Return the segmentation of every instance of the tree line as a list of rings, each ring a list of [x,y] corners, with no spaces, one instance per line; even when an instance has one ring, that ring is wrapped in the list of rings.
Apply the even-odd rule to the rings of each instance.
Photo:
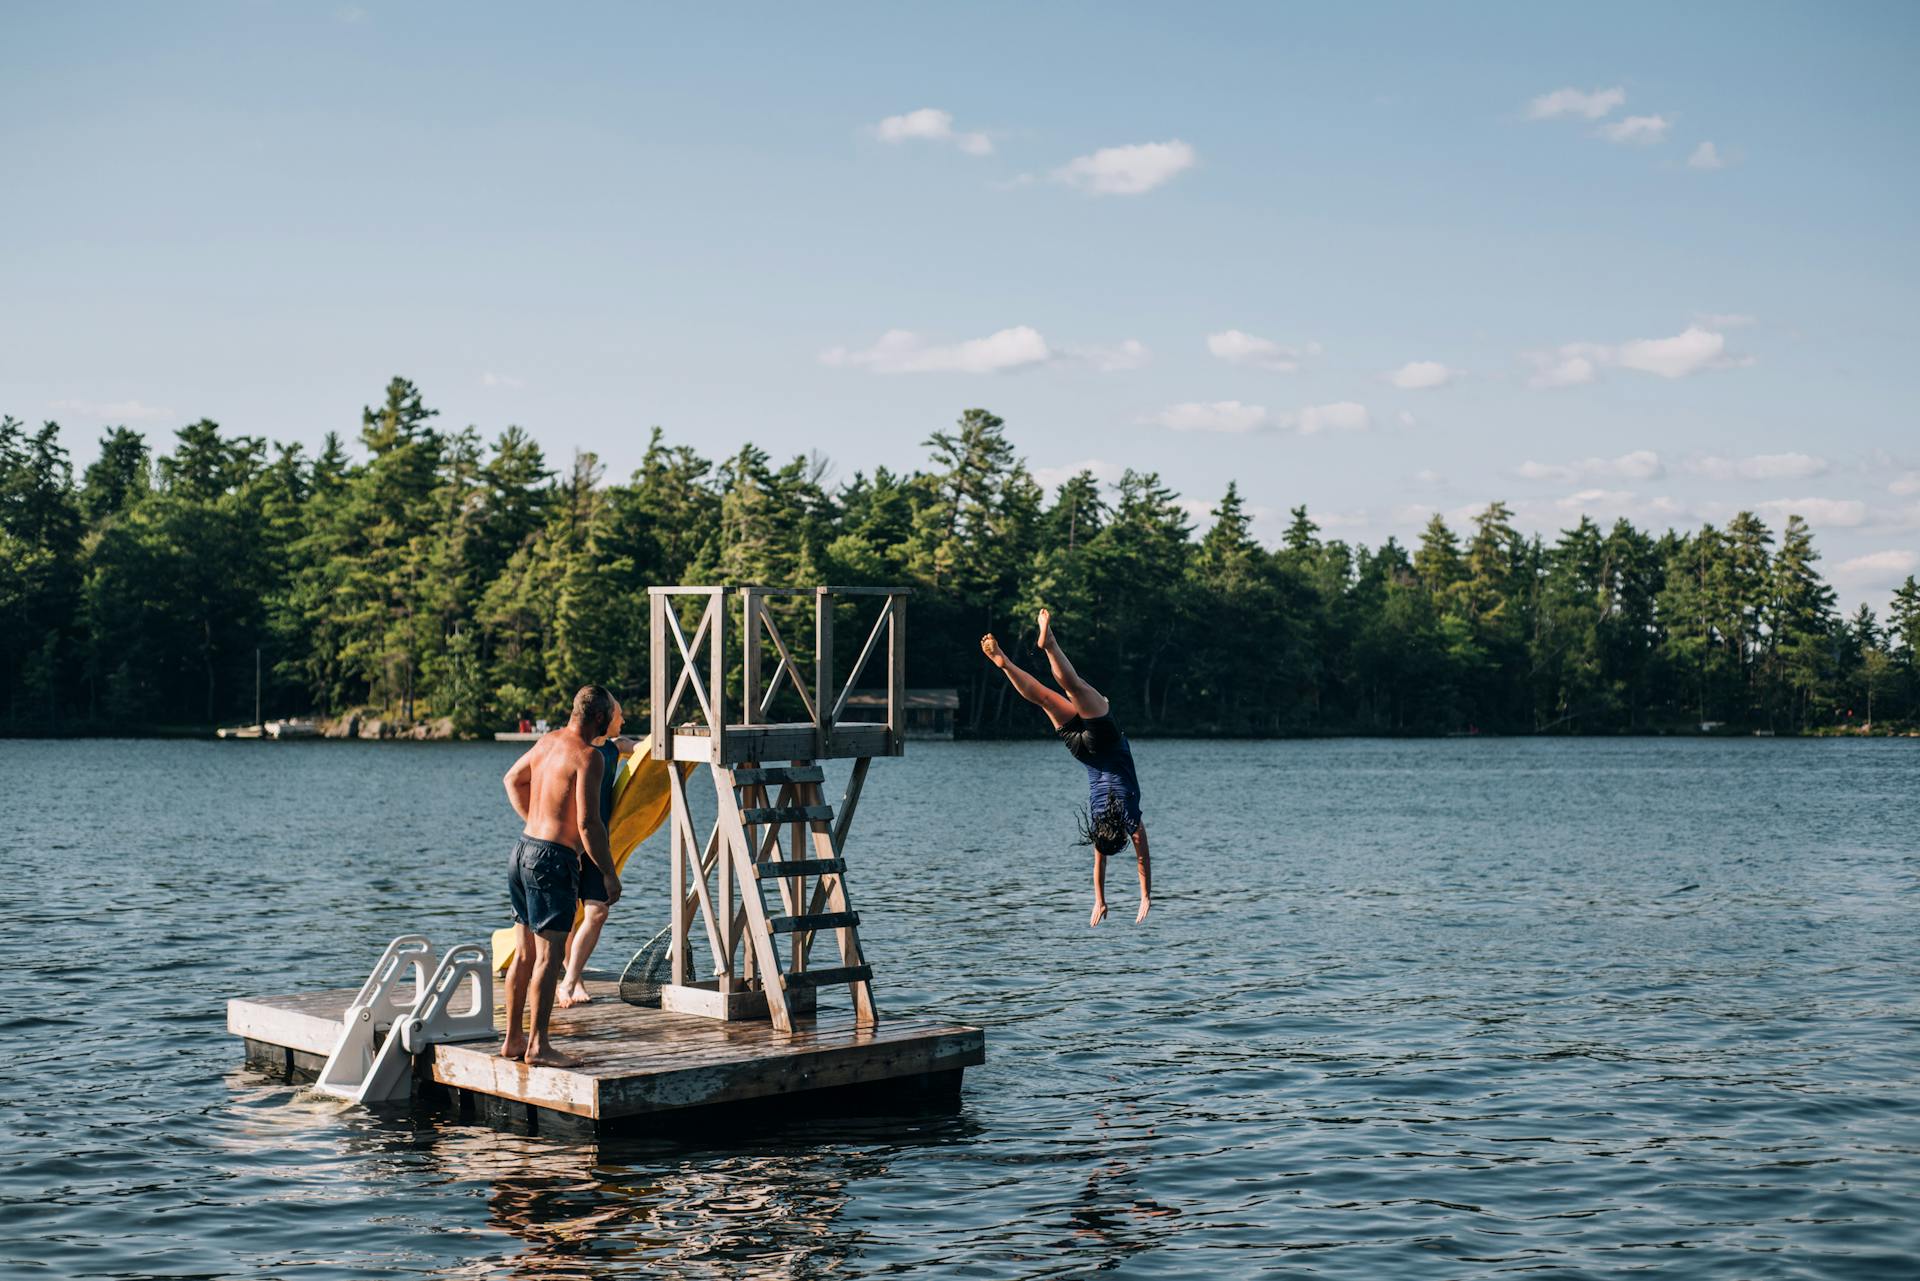
[[[607,682],[636,706],[647,688],[647,586],[673,583],[908,584],[911,683],[960,689],[962,733],[1026,733],[1040,725],[981,661],[976,640],[988,629],[1031,665],[1032,613],[1044,604],[1059,616],[1078,665],[1105,688],[1130,731],[1227,735],[1655,732],[1719,724],[1785,732],[1920,719],[1920,590],[1909,576],[1883,622],[1866,607],[1840,618],[1805,521],[1792,516],[1777,534],[1752,513],[1683,533],[1582,520],[1549,540],[1515,530],[1508,506],[1494,502],[1460,532],[1434,516],[1415,547],[1328,539],[1300,506],[1276,548],[1259,544],[1236,486],[1222,494],[1203,531],[1155,473],[1127,471],[1110,490],[1085,471],[1047,493],[1016,454],[999,417],[975,408],[926,439],[926,465],[905,475],[878,466],[835,483],[823,458],[778,462],[751,444],[717,463],[654,430],[638,469],[618,484],[585,452],[556,468],[526,431],[443,430],[413,384],[397,377],[361,416],[357,456],[333,433],[316,453],[192,422],[162,454],[136,431],[112,427],[77,482],[55,427],[0,423],[0,728],[18,734],[185,728],[252,719],[259,662],[267,716],[372,708],[402,718],[448,717],[465,733],[560,709],[580,682]]]

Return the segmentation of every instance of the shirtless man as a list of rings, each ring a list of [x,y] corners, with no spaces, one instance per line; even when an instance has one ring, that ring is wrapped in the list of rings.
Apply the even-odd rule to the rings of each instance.
[[[561,1008],[569,1008],[592,1001],[584,982],[584,973],[606,922],[610,906],[607,887],[596,863],[584,853],[580,861],[580,889],[582,918],[568,938],[562,954],[566,965],[556,991],[556,1004]],[[604,736],[593,744],[604,766],[599,795],[600,816],[609,825],[614,805],[615,786],[621,758],[638,746],[640,739],[623,735],[623,708],[617,701]]]
[[[603,873],[610,905],[622,892],[611,855],[599,798],[605,764],[591,743],[608,732],[616,704],[609,690],[590,684],[577,691],[568,725],[545,734],[503,777],[509,801],[526,826],[510,857],[508,880],[516,931],[515,952],[506,976],[507,1028],[500,1055],[538,1066],[570,1066],[574,1061],[549,1044],[548,1029],[566,939],[577,905],[581,849]],[[521,1031],[530,985],[533,999],[530,1032]]]

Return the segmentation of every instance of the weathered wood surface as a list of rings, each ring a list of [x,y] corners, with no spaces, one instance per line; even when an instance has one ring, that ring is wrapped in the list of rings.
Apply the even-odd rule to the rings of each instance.
[[[588,980],[591,1004],[553,1012],[552,1031],[558,1048],[579,1060],[572,1068],[541,1068],[499,1058],[492,1040],[433,1046],[432,1077],[441,1084],[598,1121],[961,1069],[984,1062],[984,1034],[981,1029],[920,1019],[892,1019],[882,1026],[861,1027],[842,1012],[796,1022],[793,1032],[782,1032],[764,1022],[734,1022],[634,1007],[620,1002],[613,981]],[[250,1041],[323,1057],[331,1051],[355,988],[229,1001],[229,1031]],[[504,1010],[504,994],[496,990],[496,1008]]]
[[[753,761],[840,758],[890,754],[892,732],[885,723],[841,722],[833,727],[830,744],[824,751],[817,727],[811,723],[735,724],[728,727],[718,763],[728,765]],[[705,725],[693,723],[675,724],[670,734],[673,759],[701,763],[715,760],[715,750]]]

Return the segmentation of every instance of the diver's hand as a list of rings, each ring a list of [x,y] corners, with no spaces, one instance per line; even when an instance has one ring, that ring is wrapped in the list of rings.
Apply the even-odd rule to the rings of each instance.
[[[610,907],[617,903],[622,896],[623,890],[618,874],[610,874],[605,878],[608,896],[608,906]]]

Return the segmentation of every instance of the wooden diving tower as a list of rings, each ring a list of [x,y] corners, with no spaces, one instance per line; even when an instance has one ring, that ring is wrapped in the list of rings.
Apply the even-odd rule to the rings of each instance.
[[[851,993],[856,1026],[870,1029],[877,1021],[872,969],[862,950],[847,875],[847,837],[873,757],[902,755],[905,742],[905,588],[873,587],[788,588],[689,586],[650,588],[652,741],[656,758],[708,766],[716,793],[716,819],[706,838],[699,837],[681,774],[670,770],[671,973],[662,990],[662,1009],[726,1020],[769,1019],[777,1030],[792,1031],[794,1017],[813,1013],[819,988],[845,985]],[[884,715],[878,720],[846,720],[850,697],[869,671],[884,673]],[[835,667],[835,627],[838,614],[852,614],[865,639],[842,682]],[[851,758],[851,777],[837,805],[825,800],[823,760]],[[795,631],[811,622],[810,667],[800,660],[782,624]],[[834,937],[837,964],[813,965],[815,941],[828,932]],[[694,919],[702,925],[709,976],[695,978]],[[728,694],[736,670],[740,697],[736,719]],[[730,596],[738,604],[737,633],[729,626]],[[782,704],[803,719],[773,719]]]
[[[228,1025],[252,1064],[289,1079],[310,1079],[334,1062],[360,1022],[363,1041],[387,1050],[384,1097],[454,1106],[460,1116],[551,1134],[592,1136],[750,1108],[784,1117],[791,1095],[808,1098],[813,1111],[842,1104],[866,1113],[957,1101],[964,1069],[985,1061],[982,1029],[905,1016],[878,1025],[873,978],[848,885],[847,834],[873,758],[903,753],[905,737],[905,589],[838,587],[803,589],[704,586],[650,588],[652,737],[656,757],[710,768],[718,807],[712,830],[701,840],[681,770],[669,769],[671,970],[657,1009],[621,1003],[618,984],[594,977],[591,1004],[553,1012],[552,1033],[576,1062],[562,1069],[498,1057],[505,998],[497,983],[443,1039],[410,1034],[423,986],[418,973],[383,1003],[352,987],[229,1000]],[[865,638],[843,682],[835,667],[835,622],[850,620]],[[823,760],[851,759],[850,781],[836,805],[825,801]],[[816,1013],[819,988],[848,987],[852,1010]],[[868,674],[884,679],[885,696],[849,700]],[[831,934],[838,954],[826,965],[812,965],[816,939]],[[503,904],[484,892],[475,899],[494,920]],[[426,953],[427,941],[406,936],[389,945]],[[883,705],[883,719],[847,719],[852,706],[869,718]],[[811,649],[794,646],[810,622]]]

